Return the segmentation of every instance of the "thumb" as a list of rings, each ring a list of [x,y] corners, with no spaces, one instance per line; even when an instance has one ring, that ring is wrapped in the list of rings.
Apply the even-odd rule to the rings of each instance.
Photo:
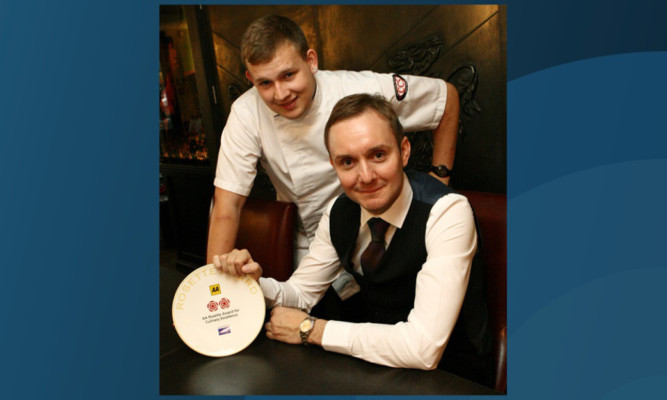
[[[242,272],[246,274],[252,275],[254,279],[258,281],[259,278],[262,274],[262,269],[260,265],[256,262],[252,262],[245,264],[242,268]]]

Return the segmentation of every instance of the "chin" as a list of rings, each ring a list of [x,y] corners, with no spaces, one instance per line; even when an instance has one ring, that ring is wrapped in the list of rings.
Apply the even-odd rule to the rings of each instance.
[[[385,211],[386,211],[387,208],[386,203],[374,202],[360,202],[360,205],[365,209],[374,214],[380,214]]]
[[[282,110],[279,114],[288,119],[296,119],[302,116],[303,114],[303,110],[299,108],[294,108],[296,109],[288,111]]]

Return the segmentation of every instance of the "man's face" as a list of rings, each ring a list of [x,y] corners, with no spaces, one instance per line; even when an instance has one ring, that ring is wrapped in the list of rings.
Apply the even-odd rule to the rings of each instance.
[[[272,111],[289,119],[295,119],[300,117],[310,108],[315,91],[316,85],[313,69],[317,67],[317,56],[314,50],[309,49],[305,61],[291,42],[285,42],[277,48],[272,59],[266,63],[254,65],[248,63],[246,75],[257,89],[262,99]]]
[[[373,214],[378,215],[387,210],[394,202],[401,192],[403,181],[403,167],[407,164],[410,153],[410,145],[407,138],[403,138],[400,149],[388,123],[373,111],[369,110],[355,117],[341,121],[330,127],[329,134],[329,142],[330,160],[337,174],[343,188],[348,197]]]

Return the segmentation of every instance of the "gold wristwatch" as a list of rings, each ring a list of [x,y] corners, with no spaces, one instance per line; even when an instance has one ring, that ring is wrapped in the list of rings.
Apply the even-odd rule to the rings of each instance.
[[[301,340],[304,345],[308,346],[307,338],[308,338],[314,327],[316,318],[311,316],[309,316],[300,323],[299,328]]]

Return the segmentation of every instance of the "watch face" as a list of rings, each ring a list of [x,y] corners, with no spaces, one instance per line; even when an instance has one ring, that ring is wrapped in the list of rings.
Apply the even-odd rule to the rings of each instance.
[[[435,173],[437,176],[442,177],[446,177],[450,175],[450,170],[446,169],[448,168],[442,165],[438,165],[440,166],[433,166],[431,169],[431,171]]]
[[[312,323],[310,319],[306,319],[300,323],[300,330],[301,332],[305,332],[309,331],[312,327]]]

